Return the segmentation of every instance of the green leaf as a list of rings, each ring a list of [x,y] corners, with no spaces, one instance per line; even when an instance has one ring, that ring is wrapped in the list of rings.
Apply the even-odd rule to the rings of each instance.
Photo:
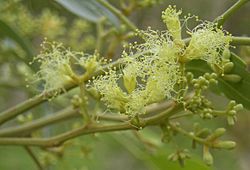
[[[218,87],[221,92],[225,94],[229,99],[234,100],[238,103],[241,103],[246,109],[250,110],[250,74],[247,70],[246,65],[242,59],[235,54],[231,52],[231,60],[234,64],[234,66],[230,74],[234,74],[238,75],[242,77],[241,81],[237,82],[238,83],[230,82],[225,80],[221,77],[218,78]],[[205,73],[211,73],[212,71],[205,61],[199,60],[193,60],[187,64],[187,71],[193,72],[195,76],[199,76],[204,74]]]
[[[11,39],[19,45],[20,45],[20,46],[26,53],[29,59],[33,59],[31,58],[35,55],[33,55],[33,50],[32,52],[31,45],[22,37],[21,37],[17,31],[2,20],[0,18],[0,33],[1,37],[7,37]]]
[[[56,0],[56,1],[68,10],[70,11],[76,15],[83,18],[95,23],[99,21],[101,17],[105,16],[106,18],[110,20],[111,23],[117,26],[119,25],[119,21],[116,16],[112,13],[106,8],[100,4],[95,0]]]
[[[242,78],[242,80],[240,82],[236,83],[229,82],[222,79],[220,79],[219,87],[227,97],[236,101],[239,103],[243,104],[243,105],[246,109],[250,110],[250,74],[247,70],[246,64],[236,55],[233,53],[231,53],[231,60],[234,64],[234,67],[231,73],[229,74],[236,74],[241,76]]]

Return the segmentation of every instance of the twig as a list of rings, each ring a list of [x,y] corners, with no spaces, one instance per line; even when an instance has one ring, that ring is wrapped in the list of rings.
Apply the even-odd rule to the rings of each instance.
[[[52,96],[53,93],[49,92],[47,93],[43,93],[25,101],[19,104],[0,113],[0,125],[9,120],[26,111],[34,107],[35,106],[47,101],[48,98]],[[250,45],[250,38],[248,37],[232,37],[232,45]],[[90,77],[95,76],[97,76],[105,73],[103,72],[108,69],[111,66],[117,66],[120,64],[122,64],[122,60],[119,60],[108,65],[97,71],[92,75],[88,78],[86,78],[86,82]],[[69,90],[74,88],[77,86],[74,84],[70,84],[64,87],[65,91],[69,91]],[[187,43],[190,41],[190,38],[184,40],[186,44]],[[116,68],[121,68],[119,67],[118,67]]]
[[[218,27],[219,26],[223,25],[226,20],[228,19],[238,10],[250,0],[238,0],[237,2],[226,11],[223,14],[216,18],[214,22],[217,22],[218,23]]]
[[[180,118],[193,115],[193,113],[188,113],[190,112],[186,113],[175,115],[169,118],[171,120]]]
[[[24,124],[19,126],[7,128],[0,130],[0,136],[13,136],[17,135],[20,136],[29,134],[31,132],[48,125],[61,121],[66,120],[69,118],[71,118],[76,116],[79,114],[75,114],[79,111],[69,108],[65,108],[67,109],[64,109],[55,114],[44,117],[40,119],[34,120],[32,122]],[[79,115],[80,117],[80,114]]]
[[[203,139],[195,136],[195,135],[192,134],[179,127],[178,127],[172,123],[169,123],[169,126],[174,130],[192,139],[201,144],[207,144],[206,140]]]
[[[43,168],[41,164],[33,152],[30,147],[26,146],[24,146],[25,149],[30,156],[33,160],[37,166],[39,170],[43,170]]]
[[[45,92],[41,94],[27,100],[19,104],[4,111],[0,113],[0,125],[15,117],[24,112],[42,103],[48,101],[46,100],[54,95],[53,91],[48,91],[50,92]],[[109,64],[98,70],[92,75],[89,75],[91,76],[85,78],[85,82],[89,80],[92,76],[95,76],[104,74],[106,70],[112,66],[117,66],[122,63],[120,62],[122,61],[116,61],[110,64]],[[71,83],[73,84],[68,84],[64,86],[64,91],[60,92],[62,93],[66,91],[68,91],[76,87],[78,85]]]
[[[10,138],[6,137],[0,138],[0,145],[12,145],[37,146],[41,146],[48,147],[57,146],[70,139],[74,138],[78,136],[90,134],[95,133],[109,132],[114,131],[118,131],[132,129],[138,129],[133,125],[129,122],[124,122],[126,123],[121,123],[113,125],[94,125],[84,126],[80,128],[76,129],[70,131],[53,137],[47,138]],[[158,125],[160,123],[164,121],[171,116],[177,112],[178,112],[183,109],[182,108],[181,106],[176,104],[173,102],[171,107],[165,111],[156,115],[154,115],[150,117],[142,119],[141,122],[144,122],[141,124],[141,128],[148,126]]]
[[[229,44],[239,46],[243,45],[242,46],[246,45],[250,45],[250,37],[240,37],[232,36],[232,42]],[[190,42],[191,38],[188,38],[184,39],[184,42],[187,44]]]
[[[108,9],[121,20],[124,24],[128,26],[131,30],[136,31],[137,28],[136,27],[126,16],[122,14],[122,12],[117,9],[107,2],[108,1],[102,0],[97,0],[97,1]]]
[[[46,101],[47,101],[47,99],[53,96],[53,94],[52,90],[51,92],[43,93],[25,101],[17,105],[6,110],[1,113],[0,114],[0,125],[9,120],[26,111]],[[65,86],[65,90],[69,90],[73,88],[76,85],[72,84],[70,84]]]
[[[49,125],[72,118],[76,117],[80,117],[79,111],[75,109],[73,109],[69,107],[60,111],[55,114],[44,117],[33,121],[29,123],[14,127],[7,128],[0,130],[0,136],[4,137],[17,136],[23,136],[27,135],[36,130]],[[157,104],[150,105],[146,107],[146,111],[147,115],[151,113],[157,113],[166,109],[171,106],[171,102],[167,101],[165,101],[165,102]],[[95,119],[99,119],[109,121],[123,122],[128,121],[128,120],[127,116],[123,116],[105,115],[97,115],[93,118]]]
[[[234,45],[243,45],[250,46],[250,38],[248,37],[232,37],[232,41],[231,44]]]

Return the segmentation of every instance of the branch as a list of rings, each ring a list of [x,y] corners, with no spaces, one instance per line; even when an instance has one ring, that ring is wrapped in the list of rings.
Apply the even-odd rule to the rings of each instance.
[[[46,101],[47,101],[48,98],[52,97],[53,91],[51,91],[49,92],[43,93],[25,101],[17,105],[6,110],[1,113],[0,114],[0,125],[9,120],[26,111]],[[65,86],[65,90],[67,91],[71,89],[76,86],[74,84],[70,84]]]
[[[217,22],[218,23],[218,27],[219,26],[223,25],[226,20],[228,19],[237,11],[250,0],[238,0],[237,2],[226,11],[223,14],[216,18],[214,22]]]
[[[78,136],[90,134],[95,133],[109,132],[116,131],[120,131],[125,130],[134,129],[138,130],[138,128],[133,125],[129,122],[124,122],[126,123],[121,123],[113,125],[94,125],[84,126],[80,128],[76,129],[70,131],[53,137],[47,138],[10,138],[6,137],[0,138],[0,145],[12,145],[37,146],[41,146],[48,147],[57,146],[70,139],[74,138]],[[143,127],[157,125],[164,121],[171,116],[177,112],[178,112],[183,109],[182,108],[181,106],[173,102],[172,102],[170,108],[165,111],[147,118],[142,118],[141,121],[142,123],[140,128],[145,128]]]
[[[42,103],[47,101],[47,99],[52,97],[54,96],[53,89],[52,91],[46,92],[43,93],[25,101],[0,113],[0,125],[11,119],[28,110]],[[118,65],[122,64],[121,61],[122,60],[119,60],[107,65],[102,68],[98,70],[92,75],[89,76],[84,79],[85,82],[87,82],[91,77],[104,74],[106,70],[108,70],[111,66],[118,67]],[[63,94],[62,93],[70,90],[76,87],[78,85],[71,83],[73,84],[68,84],[64,86],[63,91],[59,94]]]
[[[0,113],[0,125],[11,119],[24,112],[34,107],[35,106],[47,101],[48,98],[52,97],[53,92],[46,92],[48,93],[43,93],[25,101],[19,104]],[[119,60],[105,66],[97,71],[92,75],[87,78],[86,77],[85,83],[90,77],[95,76],[102,75],[109,67],[113,66],[118,68],[122,68],[117,65],[122,64],[122,60]],[[236,46],[243,45],[250,45],[250,38],[248,37],[237,37],[233,36],[232,39],[232,45],[238,45]],[[64,91],[68,91],[76,87],[76,84],[69,84],[64,87]],[[186,38],[188,39],[184,39],[184,42],[187,43],[190,41],[190,38]]]
[[[207,144],[206,140],[203,139],[199,137],[197,137],[191,133],[188,132],[181,128],[176,126],[172,123],[169,123],[169,126],[174,130],[192,139],[201,144]]]
[[[0,136],[12,136],[19,135],[17,136],[26,135],[33,131],[48,125],[65,120],[77,116],[78,111],[70,108],[67,108],[52,115],[47,116],[33,121],[29,123],[24,124],[19,126],[7,128],[0,130]],[[80,117],[80,114],[79,115]]]
[[[0,136],[4,137],[17,136],[23,136],[27,135],[36,130],[46,126],[76,117],[80,117],[79,111],[77,109],[73,109],[69,107],[69,108],[64,109],[52,115],[47,116],[19,126],[7,128],[0,130]],[[153,104],[146,107],[146,114],[144,115],[147,115],[151,113],[156,113],[162,111],[166,109],[172,104],[168,101],[166,101],[162,103]],[[128,118],[125,116],[102,115],[101,115],[97,115],[92,119],[98,119],[110,121],[123,122],[128,121]]]
[[[250,38],[248,37],[231,37],[233,38],[231,44],[232,45],[243,45],[250,46]]]
[[[111,5],[111,4],[104,0],[97,0],[98,2],[104,6],[109,10],[121,20],[124,24],[128,26],[131,30],[136,31],[137,27],[129,20],[128,19],[125,15],[121,14],[123,13],[117,9]]]
[[[244,45],[250,45],[250,38],[248,37],[244,37],[232,36],[232,40],[231,45],[235,45],[239,46]],[[187,44],[190,42],[191,38],[188,38],[184,39],[184,42]]]

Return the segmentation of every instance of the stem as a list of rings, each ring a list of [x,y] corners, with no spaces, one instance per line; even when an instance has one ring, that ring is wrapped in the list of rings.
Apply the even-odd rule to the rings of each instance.
[[[132,129],[138,129],[133,126],[130,122],[124,122],[126,123],[121,123],[113,125],[94,125],[84,126],[80,128],[76,129],[70,131],[53,137],[47,138],[7,138],[9,137],[4,138],[0,138],[0,144],[3,145],[21,145],[28,146],[26,145],[39,146],[43,146],[48,147],[57,146],[70,139],[74,138],[78,136],[90,134],[100,132],[98,133],[107,132],[118,131]],[[172,105],[165,111],[159,114],[151,116],[152,117],[145,118],[141,121],[143,122],[142,127],[157,125],[169,117],[174,114],[181,109],[180,105],[178,105],[173,102],[172,101]]]
[[[201,144],[207,144],[206,140],[203,139],[195,136],[195,135],[192,134],[179,127],[175,126],[173,123],[169,123],[169,126],[174,130],[192,139]]]
[[[0,113],[0,125],[11,119],[28,110],[42,103],[47,101],[47,99],[53,96],[54,96],[53,90],[48,92],[45,92],[32,98],[25,101],[19,104],[4,111]],[[92,75],[87,77],[83,77],[82,81],[86,82],[90,78],[93,76],[95,76],[104,74],[106,70],[107,70],[112,66],[117,66],[118,68],[118,65],[122,64],[121,61],[117,61],[110,64],[109,64],[98,70]],[[77,85],[73,83],[72,84],[68,84],[64,86],[64,90],[61,93],[61,94],[66,91],[68,91],[76,87]]]
[[[12,136],[19,135],[17,136],[26,135],[33,131],[48,125],[65,120],[77,116],[78,111],[70,108],[66,108],[59,112],[49,116],[44,117],[40,119],[35,120],[29,123],[14,127],[7,128],[0,131],[0,136]]]
[[[250,38],[248,37],[232,37],[232,41],[231,44],[234,45],[246,45],[250,46]]]
[[[97,0],[98,2],[104,6],[109,10],[121,20],[124,24],[128,26],[128,28],[129,28],[134,31],[136,31],[137,28],[136,27],[132,22],[128,20],[128,18],[124,15],[123,15],[121,11],[117,9],[109,3],[107,1],[103,0]]]
[[[185,113],[181,114],[175,115],[169,118],[171,120],[180,118],[188,116],[192,116],[194,114],[192,113]]]
[[[244,47],[244,45],[248,46],[249,45],[250,47],[250,37],[240,37],[232,36],[232,42],[229,44],[239,46],[243,45]],[[187,44],[190,42],[191,38],[188,38],[184,39],[184,42]]]
[[[35,106],[44,102],[47,101],[48,98],[53,96],[54,93],[51,90],[50,92],[44,93],[43,93],[25,101],[13,107],[6,110],[1,113],[0,114],[0,125],[11,119],[24,112],[34,107]],[[65,86],[65,90],[67,91],[71,89],[75,86],[74,84],[70,84]]]
[[[70,108],[67,108],[62,110],[55,114],[38,119],[26,124],[14,127],[12,127],[0,130],[0,136],[4,137],[17,136],[23,136],[27,135],[36,130],[46,126],[76,117],[80,117],[79,110],[75,110]],[[147,107],[146,108],[146,115],[152,113],[157,113],[166,109],[171,106],[171,103],[168,101],[155,105],[151,105]],[[128,120],[127,116],[123,116],[103,115],[98,115],[92,119],[99,119],[108,121],[123,122],[128,121]]]
[[[216,18],[214,22],[217,22],[218,23],[218,27],[219,26],[223,25],[226,20],[228,19],[237,11],[250,0],[238,0],[237,2],[226,11],[223,14]]]
[[[26,146],[24,146],[25,149],[33,160],[37,166],[39,170],[43,170],[43,168],[41,164],[33,152],[30,147]]]
[[[90,123],[91,119],[87,109],[87,102],[85,98],[85,86],[84,82],[82,83],[80,83],[80,97],[82,100],[82,104],[81,102],[79,109],[80,107],[80,112],[83,117],[85,124],[86,124]]]
[[[99,54],[101,51],[102,46],[103,42],[103,33],[104,35],[103,31],[104,33],[103,27],[103,23],[105,20],[105,18],[101,18],[96,25],[97,31],[97,37],[96,50]]]
[[[46,100],[54,95],[51,95],[55,93],[51,92],[46,92],[48,93],[43,93],[25,101],[19,104],[0,113],[0,125],[11,119],[24,112],[42,103],[48,101]],[[118,67],[118,66],[122,64],[122,60],[119,60],[105,66],[97,71],[92,75],[86,78],[85,81],[89,80],[90,77],[104,74],[104,71],[111,67],[112,66],[117,66],[118,69],[122,67]],[[232,45],[250,45],[250,38],[248,37],[232,37]],[[68,91],[76,87],[76,84],[69,84],[64,87],[65,91]],[[186,39],[185,38],[184,42],[187,43],[190,41],[190,38]]]

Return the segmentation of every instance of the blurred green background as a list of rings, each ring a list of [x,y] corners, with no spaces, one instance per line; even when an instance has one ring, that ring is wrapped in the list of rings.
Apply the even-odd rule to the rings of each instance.
[[[237,148],[231,151],[223,151],[215,150],[213,151],[215,162],[214,167],[207,167],[202,161],[201,147],[192,152],[192,159],[186,161],[184,169],[178,163],[168,161],[166,157],[178,147],[184,148],[190,146],[190,141],[178,135],[175,142],[179,145],[162,143],[160,130],[156,128],[147,128],[138,134],[141,137],[135,137],[132,132],[119,132],[104,134],[99,134],[80,137],[69,142],[65,148],[64,153],[53,151],[57,154],[50,154],[43,149],[33,148],[35,153],[44,164],[47,165],[47,169],[70,170],[111,170],[115,169],[120,170],[176,170],[180,169],[195,170],[207,170],[211,169],[222,170],[248,170],[250,166],[250,136],[248,132],[250,128],[250,113],[246,111],[242,111],[238,116],[238,120],[235,126],[231,127],[227,127],[225,120],[201,121],[202,125],[213,128],[225,126],[229,129],[227,134],[226,139],[234,139],[237,143]],[[39,53],[41,43],[45,37],[52,41],[62,42],[68,47],[74,50],[84,51],[93,54],[96,42],[96,24],[75,15],[63,7],[53,0],[0,0],[0,20],[15,30],[22,40],[20,43],[17,38],[11,37],[12,33],[5,30],[5,25],[0,23],[0,69],[1,73],[0,82],[0,111],[8,108],[38,93],[37,89],[32,87],[26,88],[27,82],[25,81],[27,74],[31,74],[37,69],[37,65],[30,69],[29,64],[33,56]],[[165,27],[161,20],[161,11],[165,9],[169,4],[176,5],[178,9],[182,9],[184,15],[190,13],[196,15],[203,20],[213,20],[237,1],[233,0],[164,0],[160,4],[136,10],[129,18],[141,29],[146,29],[149,25],[153,29],[164,30]],[[37,169],[36,165],[23,147],[15,146],[0,146],[0,170],[28,170]],[[225,24],[224,28],[234,35],[241,36],[241,35],[250,36],[250,2],[232,16]],[[26,115],[36,112],[36,118],[51,114],[62,106],[68,103],[69,96],[66,95],[50,103],[43,104],[36,109],[26,113]],[[55,125],[45,128],[38,133],[49,136],[69,128],[74,120],[67,123]],[[241,47],[233,50],[249,63],[250,51],[248,47]],[[228,101],[224,98],[208,93],[209,98],[219,105],[223,105]],[[110,0],[110,2],[119,8],[119,0]],[[3,126],[6,127],[14,125],[18,122],[14,120]],[[196,118],[187,118],[186,122],[194,120]],[[115,55],[119,56],[120,51],[118,50]],[[108,42],[112,41],[112,37],[106,41]],[[20,46],[23,42],[24,46]]]

